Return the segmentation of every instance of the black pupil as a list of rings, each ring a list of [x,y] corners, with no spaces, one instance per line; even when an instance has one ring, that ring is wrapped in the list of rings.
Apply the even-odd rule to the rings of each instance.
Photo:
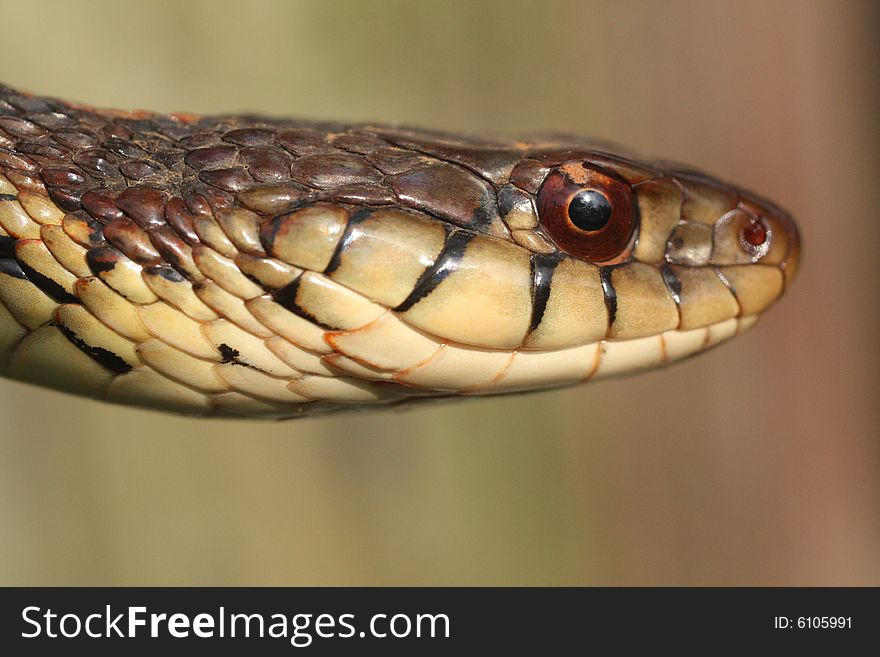
[[[568,208],[568,215],[573,224],[584,231],[595,231],[604,227],[610,219],[612,214],[611,204],[603,194],[594,190],[585,190],[578,193],[571,201]]]

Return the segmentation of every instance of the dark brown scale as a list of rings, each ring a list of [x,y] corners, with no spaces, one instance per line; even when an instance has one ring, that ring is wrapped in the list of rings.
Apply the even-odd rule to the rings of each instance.
[[[139,155],[132,154],[127,157],[144,158],[153,158],[155,154],[171,148],[177,150],[178,148],[174,142],[168,138],[155,132],[151,131],[149,132],[137,132],[132,135],[131,144],[142,153]]]
[[[188,135],[193,134],[198,131],[198,128],[181,116],[174,114],[170,115],[158,114],[152,113],[142,121],[148,126],[144,131],[152,131],[165,137],[170,140],[176,141]]]
[[[134,261],[140,264],[156,264],[162,259],[159,253],[152,245],[149,234],[138,226],[135,222],[127,217],[111,221],[105,225],[103,231],[105,239]]]
[[[104,141],[102,145],[105,149],[116,155],[127,158],[143,158],[148,157],[148,153],[143,149],[131,142],[123,139],[115,138],[111,138]]]
[[[318,200],[369,206],[394,204],[398,198],[391,189],[386,186],[361,184],[329,189],[315,194]]]
[[[88,191],[82,195],[81,202],[82,206],[90,215],[96,219],[107,222],[124,217],[123,211],[117,207],[115,198],[105,194],[95,191]]]
[[[192,248],[171,226],[163,226],[150,232],[151,241],[158,251],[169,265],[182,274],[193,280],[201,280],[203,276],[193,260],[192,253]]]
[[[75,211],[81,209],[81,202],[82,190],[73,190],[53,187],[49,187],[48,192],[51,199],[63,210],[67,212]]]
[[[24,119],[13,117],[0,117],[0,129],[13,136],[18,137],[32,137],[45,135],[48,130],[30,121]]]
[[[243,168],[228,168],[208,171],[202,171],[199,175],[200,180],[207,184],[228,192],[235,193],[240,192],[252,186],[254,181]]]
[[[46,167],[41,170],[40,174],[43,180],[48,187],[57,187],[67,189],[75,188],[84,186],[87,181],[86,177],[77,169],[70,167]]]
[[[462,167],[442,162],[433,162],[420,165],[410,171],[387,178],[402,203],[430,213],[463,227],[484,231],[499,219],[494,190],[483,180]]]
[[[215,187],[208,186],[197,180],[199,194],[208,202],[210,209],[210,214],[215,215],[221,211],[235,206],[237,196]]]
[[[338,152],[334,153],[311,155],[302,157],[295,161],[291,168],[291,177],[299,182],[317,188],[331,188],[363,183],[375,183],[381,180],[382,175],[361,156],[354,154]]]
[[[77,120],[70,115],[59,112],[39,112],[30,114],[30,120],[46,129],[55,130],[60,128],[73,127],[78,124]]]
[[[169,170],[179,174],[183,174],[184,164],[184,160],[185,154],[181,151],[170,148],[155,153],[152,158],[153,162],[160,164]]]
[[[231,146],[221,146],[217,145],[193,150],[188,153],[185,158],[186,164],[197,171],[220,169],[231,167],[235,162],[238,152],[238,148]]]
[[[198,132],[187,135],[179,140],[179,146],[186,151],[191,152],[197,149],[210,147],[218,145],[218,135],[214,132]]]
[[[190,192],[183,197],[186,204],[190,212],[194,215],[205,215],[209,216],[213,214],[211,206],[207,199],[201,194]]]
[[[395,147],[388,147],[382,150],[378,150],[374,153],[367,155],[367,159],[377,168],[384,173],[390,175],[402,173],[418,165],[426,162],[427,158],[420,154],[415,152]]]
[[[522,161],[513,168],[510,177],[510,183],[531,194],[536,194],[541,184],[549,172],[549,168],[545,165],[537,160],[528,159]]]
[[[69,149],[56,145],[38,142],[20,142],[16,147],[18,151],[38,158],[42,158],[46,161],[56,161],[68,158],[70,154]]]
[[[200,240],[194,230],[193,215],[182,198],[174,197],[167,203],[165,211],[165,218],[168,224],[180,235],[192,244],[198,244]]]
[[[105,138],[126,140],[130,138],[132,133],[131,129],[117,120],[107,124],[104,126],[102,131],[105,137]]]
[[[324,133],[312,129],[304,128],[290,130],[284,131],[276,136],[276,142],[288,151],[294,155],[300,156],[326,152],[331,152],[335,150],[326,143]]]
[[[141,227],[145,229],[155,228],[164,224],[164,216],[166,197],[158,190],[147,187],[130,187],[122,192],[116,199],[117,206],[137,223]]]
[[[121,173],[115,163],[116,157],[106,150],[101,148],[90,148],[76,154],[73,159],[76,164],[83,168],[85,172],[97,178],[121,179]]]
[[[99,142],[98,138],[92,133],[81,130],[57,130],[52,134],[56,142],[72,149],[95,147]]]
[[[341,150],[364,155],[369,155],[389,148],[388,143],[384,140],[373,135],[351,132],[333,137],[331,141],[333,147]]]
[[[162,172],[160,167],[146,160],[131,160],[120,165],[119,169],[126,178],[135,181],[145,180],[159,175]]]
[[[256,147],[247,147],[240,152],[239,161],[247,167],[248,172],[257,182],[264,183],[282,182],[290,178],[292,158],[287,153],[276,148]]]
[[[231,130],[222,136],[222,141],[245,147],[249,147],[270,146],[274,144],[275,137],[275,133],[270,130],[258,128],[240,129]]]
[[[19,94],[13,92],[5,98],[6,102],[17,110],[25,114],[51,111],[52,107],[50,101],[46,99],[38,97]]]
[[[475,172],[495,184],[502,184],[507,181],[513,168],[522,159],[522,154],[515,150],[490,146],[484,147],[447,141],[437,141],[421,139],[395,139],[391,136],[392,141],[400,146],[428,154],[433,157],[461,165]]]

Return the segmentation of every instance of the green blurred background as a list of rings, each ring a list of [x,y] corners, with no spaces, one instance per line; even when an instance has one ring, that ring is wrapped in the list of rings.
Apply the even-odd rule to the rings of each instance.
[[[663,371],[556,392],[415,410],[281,423],[191,420],[104,405],[6,381],[0,382],[0,583],[33,585],[658,584],[880,584],[880,413],[878,409],[878,112],[876,3],[808,1],[666,2],[112,2],[1,2],[0,79],[13,86],[108,106],[211,113],[247,109],[315,117],[399,121],[456,130],[573,131],[613,139],[646,154],[689,162],[777,199],[800,217],[805,245],[804,269],[790,293],[753,331],[716,351]]]

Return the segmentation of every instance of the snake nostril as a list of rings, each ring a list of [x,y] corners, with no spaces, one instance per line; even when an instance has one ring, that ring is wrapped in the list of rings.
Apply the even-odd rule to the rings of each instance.
[[[760,220],[751,222],[745,227],[743,228],[742,237],[748,243],[755,247],[761,246],[767,240],[767,227]]]
[[[763,218],[759,217],[751,220],[740,230],[739,237],[739,241],[742,248],[750,255],[755,258],[763,257],[769,251],[772,233],[768,224]]]

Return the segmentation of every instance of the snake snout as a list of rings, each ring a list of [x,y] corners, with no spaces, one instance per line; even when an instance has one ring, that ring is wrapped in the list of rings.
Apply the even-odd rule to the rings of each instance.
[[[801,246],[801,239],[797,224],[791,213],[768,201],[745,194],[739,204],[749,216],[749,223],[742,227],[739,236],[740,245],[747,253],[752,252],[755,262],[767,265],[775,265],[782,271],[787,285],[791,282],[799,266]]]
[[[796,222],[790,214],[782,210],[781,213],[775,220],[780,227],[785,236],[788,247],[787,253],[780,265],[786,280],[786,284],[790,284],[799,268],[801,252],[801,239],[799,230]]]

